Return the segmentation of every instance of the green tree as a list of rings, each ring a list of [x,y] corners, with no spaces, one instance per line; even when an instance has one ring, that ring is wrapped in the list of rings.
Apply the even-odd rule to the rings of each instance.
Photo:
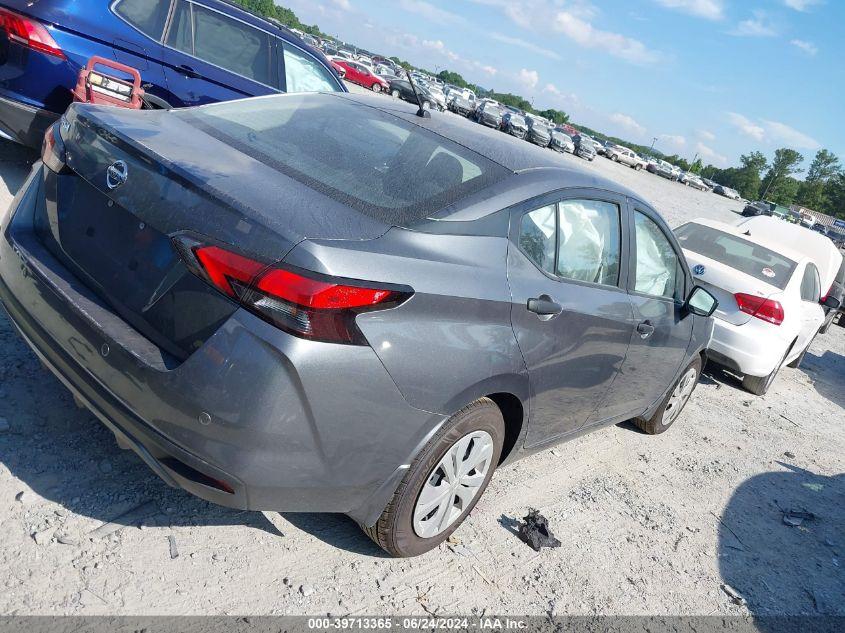
[[[841,165],[838,157],[828,150],[823,149],[818,151],[808,170],[806,180],[800,184],[796,198],[796,202],[810,209],[821,211],[828,207],[826,192],[828,182],[841,172]]]
[[[845,219],[845,172],[840,172],[828,180],[825,187],[825,206],[821,211],[835,217]]]
[[[562,111],[554,109],[548,109],[537,112],[538,115],[547,119],[559,125],[564,124],[569,122],[569,115]]]
[[[445,83],[453,85],[462,88],[468,87],[468,84],[464,78],[458,73],[447,70],[443,70],[436,76]]]
[[[759,188],[760,198],[769,199],[780,204],[788,205],[793,203],[798,190],[797,181],[790,182],[786,179],[800,171],[800,165],[804,159],[800,153],[790,148],[781,148],[776,150],[774,158]]]

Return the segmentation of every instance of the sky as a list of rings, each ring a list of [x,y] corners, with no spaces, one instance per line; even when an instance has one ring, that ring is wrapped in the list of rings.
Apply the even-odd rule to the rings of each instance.
[[[845,0],[409,0],[276,0],[294,11],[305,24],[318,24],[323,31],[376,53],[396,56],[431,70],[453,69],[470,82],[501,92],[513,92],[529,99],[537,109],[556,108],[566,111],[574,122],[660,150],[723,167],[737,164],[740,155],[757,149],[770,157],[778,147],[790,147],[804,154],[806,168],[817,150],[824,147],[845,158]]]

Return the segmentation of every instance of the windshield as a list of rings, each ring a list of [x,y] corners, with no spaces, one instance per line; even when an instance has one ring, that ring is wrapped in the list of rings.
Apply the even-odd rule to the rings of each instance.
[[[795,269],[797,263],[769,249],[734,235],[706,226],[695,223],[687,223],[678,228],[675,232],[682,248],[719,262],[761,281],[769,284],[781,290],[785,288]]]
[[[387,223],[400,224],[426,216],[505,177],[509,173],[498,164],[445,138],[379,109],[362,105],[344,97],[313,93],[277,96],[214,104],[191,110],[173,110],[174,114],[221,141],[328,196]]]

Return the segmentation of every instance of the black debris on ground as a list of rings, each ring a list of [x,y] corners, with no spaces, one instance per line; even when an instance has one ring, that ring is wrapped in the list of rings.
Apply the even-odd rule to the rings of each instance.
[[[523,522],[519,524],[519,537],[534,550],[538,551],[543,547],[558,547],[562,544],[551,532],[548,525],[548,520],[535,509],[529,509],[528,514],[524,517]]]

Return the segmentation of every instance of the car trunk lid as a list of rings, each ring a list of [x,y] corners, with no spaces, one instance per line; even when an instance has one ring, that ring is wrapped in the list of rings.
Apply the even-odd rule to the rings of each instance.
[[[366,240],[380,236],[390,227],[354,211],[213,138],[164,111],[142,115],[117,108],[72,105],[61,127],[71,173],[57,176],[48,197],[47,216],[36,222],[43,242],[90,287],[100,294],[125,320],[176,357],[185,358],[237,309],[235,304],[190,273],[172,243],[173,236],[188,234],[208,243],[235,244],[239,250],[268,263],[281,261],[296,243],[306,238]]]
[[[751,319],[752,315],[740,310],[735,297],[738,292],[776,300],[782,293],[778,288],[710,258],[686,249],[683,250],[694,277],[696,284],[702,286],[715,296],[719,303],[716,311],[713,316],[734,325],[743,325]]]

